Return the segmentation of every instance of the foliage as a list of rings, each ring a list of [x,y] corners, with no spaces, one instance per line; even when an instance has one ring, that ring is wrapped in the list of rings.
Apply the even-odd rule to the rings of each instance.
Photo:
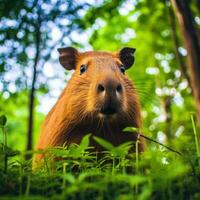
[[[44,71],[46,64],[53,63],[56,67],[55,60],[55,56],[57,62],[57,48],[63,45],[76,44],[72,36],[74,31],[79,32],[80,28],[73,22],[82,17],[80,10],[87,9],[88,4],[84,2],[76,3],[72,1],[67,1],[61,0],[57,1],[45,0],[32,0],[34,1],[24,0],[19,2],[8,0],[0,0],[0,14],[1,18],[0,31],[0,44],[2,47],[0,51],[0,114],[6,113],[12,122],[9,128],[13,138],[10,142],[13,146],[19,133],[21,136],[21,142],[15,147],[22,149],[24,149],[26,141],[26,135],[28,124],[28,112],[29,92],[32,86],[33,87],[38,90],[35,98],[37,102],[33,104],[36,109],[40,104],[41,100],[40,96],[43,95],[49,91],[49,84],[52,78],[55,82],[61,75],[54,70],[53,78],[49,73],[49,67],[46,71],[46,76]],[[38,136],[40,125],[45,114],[37,111],[37,115],[34,119],[34,139]],[[34,87],[31,79],[33,78],[34,68],[36,68],[36,72],[37,78]],[[61,68],[61,73],[64,73]]]
[[[23,89],[30,88],[31,83],[29,79],[31,78],[30,71],[35,62],[36,52],[36,45],[39,45],[40,52],[39,53],[39,66],[37,70],[37,74],[41,74],[40,81],[37,82],[36,88],[44,91],[48,90],[43,74],[43,69],[44,65],[55,52],[58,47],[57,44],[66,39],[66,35],[68,38],[68,44],[74,41],[70,38],[70,33],[75,30],[78,31],[78,27],[73,24],[74,20],[80,17],[78,13],[79,10],[85,8],[86,4],[73,4],[73,2],[66,2],[61,0],[53,3],[49,0],[39,1],[40,0],[30,1],[24,0],[19,3],[8,0],[0,1],[0,6],[1,24],[0,28],[1,40],[1,44],[3,47],[0,52],[1,63],[0,64],[0,79],[3,84],[2,92],[9,92],[14,93]],[[17,74],[8,77],[11,70]],[[37,37],[37,32],[39,32],[39,40]],[[51,32],[52,29],[55,32]],[[14,83],[15,89],[13,86]]]
[[[99,138],[94,139],[105,148],[103,155],[99,155],[92,151],[88,144],[91,134],[84,137],[80,145],[74,144],[67,148],[65,147],[37,152],[21,152],[13,150],[7,147],[5,142],[1,143],[0,152],[1,163],[0,168],[0,193],[3,199],[83,199],[169,199],[199,199],[200,195],[199,185],[200,179],[200,167],[198,162],[200,157],[196,155],[195,149],[186,152],[181,156],[172,152],[162,150],[153,145],[149,145],[153,148],[139,155],[132,153],[128,153],[131,144],[127,143],[115,148],[109,143]],[[27,161],[24,160],[24,153],[29,153],[37,155],[39,153],[44,155],[45,161],[42,166],[38,164],[39,168],[32,169],[31,164],[31,160]],[[0,119],[3,135],[6,127],[5,118],[3,115]],[[138,163],[134,161],[139,157]]]
[[[15,148],[24,149],[26,140],[27,123],[28,113],[28,94],[30,87],[30,71],[32,67],[35,54],[33,50],[35,42],[35,31],[37,27],[38,12],[40,12],[42,22],[41,26],[42,32],[42,41],[40,49],[41,54],[38,71],[38,80],[36,84],[37,93],[35,106],[36,110],[35,116],[34,139],[36,141],[42,121],[45,114],[38,111],[38,107],[44,109],[48,104],[44,102],[43,97],[48,96],[48,99],[57,98],[60,90],[64,87],[65,83],[60,79],[64,79],[64,73],[58,65],[58,56],[56,52],[56,48],[61,46],[74,44],[76,46],[83,47],[82,41],[78,37],[74,37],[75,33],[81,36],[82,29],[89,33],[88,40],[95,50],[108,50],[115,51],[125,46],[131,46],[136,48],[135,63],[133,67],[126,72],[133,82],[140,98],[142,110],[144,132],[155,138],[164,138],[165,142],[171,143],[178,133],[186,136],[192,131],[192,127],[188,122],[190,119],[190,113],[194,111],[194,102],[192,97],[191,90],[186,79],[182,75],[181,70],[176,58],[169,20],[168,1],[147,0],[130,2],[128,1],[99,1],[95,4],[90,4],[83,2],[78,3],[73,1],[65,2],[61,0],[57,1],[50,5],[50,1],[23,1],[18,6],[18,2],[6,1],[1,1],[0,15],[3,23],[0,29],[2,39],[0,44],[4,47],[0,52],[1,62],[0,81],[0,114],[6,113],[10,120],[9,127],[9,132],[13,137],[9,140],[11,147],[20,133],[20,141]],[[177,28],[177,36],[179,40],[179,51],[184,62],[186,62],[186,51],[182,45],[182,39]],[[191,4],[194,15],[196,26],[199,27],[198,21],[199,17],[197,4],[194,0]],[[49,67],[48,72],[44,73],[45,61],[54,67],[54,74],[49,77]],[[165,105],[170,101],[170,107],[166,110]],[[167,116],[172,116],[167,123]],[[35,2],[38,6],[33,6]],[[54,30],[58,31],[53,34]]]

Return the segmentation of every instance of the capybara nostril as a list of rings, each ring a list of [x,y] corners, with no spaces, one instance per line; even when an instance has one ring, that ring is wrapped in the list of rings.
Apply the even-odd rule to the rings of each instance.
[[[102,93],[100,92],[104,92],[105,89],[103,85],[102,84],[98,84],[97,88],[97,92]]]
[[[122,87],[120,83],[118,86],[117,84],[116,91],[120,93],[121,91],[122,93]]]

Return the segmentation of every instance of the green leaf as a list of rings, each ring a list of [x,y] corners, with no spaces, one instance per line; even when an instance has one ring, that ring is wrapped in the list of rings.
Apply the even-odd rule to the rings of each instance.
[[[0,126],[2,126],[2,127],[6,125],[7,119],[5,115],[1,115],[0,118]]]
[[[62,174],[62,178],[63,178],[69,182],[70,183],[75,183],[76,179],[75,178],[72,174],[68,173],[63,175]]]
[[[143,183],[147,181],[148,179],[146,177],[138,175],[134,175],[136,176],[131,176],[129,182],[130,180],[130,185],[135,186],[135,185]]]
[[[140,128],[132,127],[126,127],[126,128],[122,130],[125,132],[136,132],[137,131],[138,133],[139,129]]]
[[[2,148],[2,152],[1,150],[0,153],[0,154],[4,154],[8,156],[9,157],[13,157],[20,154],[20,151],[16,150],[14,150],[11,148],[7,146],[3,145],[2,146],[1,148]],[[2,147],[4,147],[3,149]]]
[[[106,149],[112,151],[113,148],[115,148],[112,144],[101,138],[95,136],[93,137],[96,142]]]
[[[84,136],[80,144],[80,148],[83,150],[86,150],[84,149],[88,148],[89,144],[89,141],[91,134],[87,134],[89,135]]]
[[[130,142],[126,142],[119,145],[117,148],[123,150],[123,152],[128,152],[131,147],[132,147],[134,143],[131,141]]]

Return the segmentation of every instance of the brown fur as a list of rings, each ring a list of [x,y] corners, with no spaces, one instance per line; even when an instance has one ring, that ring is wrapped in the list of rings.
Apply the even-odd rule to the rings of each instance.
[[[127,76],[121,73],[119,68],[122,63],[118,53],[96,52],[90,51],[92,52],[78,53],[76,56],[76,69],[67,85],[59,98],[57,102],[48,114],[43,124],[37,149],[43,149],[49,147],[68,145],[72,143],[79,143],[84,135],[91,133],[108,141],[115,145],[118,145],[127,141],[136,141],[136,134],[130,133],[125,133],[122,131],[125,127],[130,126],[138,128],[141,126],[141,117],[139,101],[131,81],[127,77]],[[119,100],[120,108],[119,112],[113,117],[105,118],[98,115],[99,112],[98,107],[103,104],[102,101],[95,92],[96,85],[100,82],[107,82],[109,78],[110,84],[120,83],[123,90]],[[80,75],[80,66],[85,63],[88,66],[87,70],[84,74]],[[93,141],[91,141],[91,145],[95,146],[97,151],[101,148]],[[140,151],[144,150],[142,142],[139,147]],[[42,158],[39,155],[37,159]]]

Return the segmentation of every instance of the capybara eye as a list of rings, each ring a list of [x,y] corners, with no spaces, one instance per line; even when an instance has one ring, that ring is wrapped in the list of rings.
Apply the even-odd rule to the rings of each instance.
[[[122,64],[122,66],[120,66],[120,70],[124,75],[125,71],[125,68]]]
[[[86,70],[86,65],[81,65],[80,70],[80,74],[83,74]]]

